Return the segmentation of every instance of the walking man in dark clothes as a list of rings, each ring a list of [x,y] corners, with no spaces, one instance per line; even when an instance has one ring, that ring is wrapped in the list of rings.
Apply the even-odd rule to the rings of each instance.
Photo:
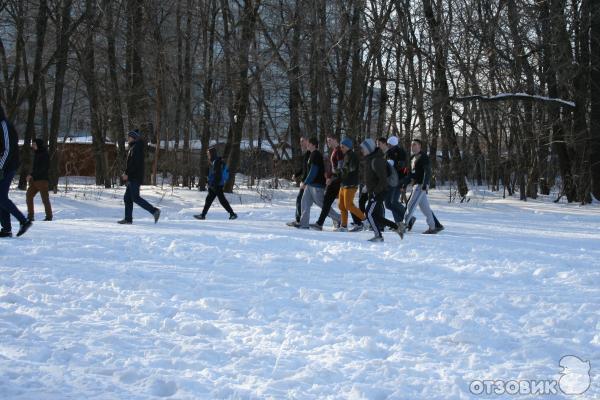
[[[4,110],[0,105],[0,222],[1,224],[0,237],[5,238],[12,237],[11,215],[15,217],[20,223],[20,228],[16,236],[22,236],[31,226],[32,222],[28,220],[8,197],[10,186],[19,166],[19,159],[18,136],[16,131],[5,115]]]
[[[34,222],[34,199],[38,192],[40,193],[45,210],[45,217],[44,221],[52,221],[53,217],[52,209],[49,197],[49,155],[45,144],[42,139],[35,139],[32,146],[35,153],[34,155],[32,171],[27,177],[29,185],[26,195],[28,214],[28,219]]]
[[[302,158],[302,162],[301,166],[294,174],[292,178],[295,180],[299,180],[303,183],[306,178],[308,173],[308,168],[311,152],[307,148],[308,140],[304,135],[300,139],[300,146],[303,153]],[[287,225],[291,227],[295,227],[299,224],[302,212],[301,203],[304,190],[302,184],[296,199],[296,207],[295,220],[287,223]]]
[[[145,160],[144,156],[145,148],[145,143],[138,130],[133,130],[128,133],[128,143],[129,147],[127,155],[126,165],[126,169],[121,179],[125,182],[127,188],[124,196],[125,210],[125,218],[117,222],[120,224],[132,224],[133,203],[135,203],[153,215],[156,224],[160,217],[160,210],[153,206],[140,196],[140,188],[143,182],[144,176],[144,168]]]
[[[435,234],[444,229],[442,225],[438,223],[431,209],[428,201],[427,194],[428,186],[430,181],[431,173],[431,169],[430,160],[426,152],[422,148],[422,142],[418,139],[414,139],[411,146],[411,165],[410,184],[412,187],[412,192],[407,207],[407,211],[405,217],[406,224],[412,226],[414,224],[413,215],[418,205],[421,211],[425,215],[429,229],[422,233],[426,234]]]
[[[389,169],[398,177],[395,180],[395,185],[390,184],[387,193],[385,200],[385,207],[392,212],[394,220],[397,223],[402,222],[404,217],[405,209],[400,201],[401,191],[401,179],[403,179],[406,174],[405,165],[406,167],[406,152],[396,144],[399,142],[397,137],[393,136],[388,139],[382,137],[377,140],[378,147],[382,150],[389,165],[388,170]]]
[[[310,214],[310,210],[313,204],[317,204],[321,209],[323,206],[325,182],[326,184],[324,161],[322,154],[318,149],[318,139],[315,137],[311,137],[308,142],[307,148],[311,152],[308,164],[308,173],[306,179],[302,182],[301,186],[304,190],[301,203],[302,211],[300,222],[294,226],[300,229],[309,229]],[[335,220],[339,221],[339,214],[332,210],[329,210],[329,217]]]
[[[344,155],[342,165],[338,172],[338,175],[341,183],[341,187],[339,193],[339,205],[341,216],[341,225],[338,231],[348,231],[348,213],[350,213],[358,226],[362,229],[362,221],[367,218],[362,211],[354,205],[354,199],[357,189],[359,181],[359,170],[360,162],[357,155],[353,152],[353,141],[349,138],[345,138],[341,143],[341,150]]]
[[[311,229],[318,230],[322,230],[325,220],[332,211],[338,218],[333,218],[335,229],[339,229],[341,217],[332,208],[333,203],[338,197],[340,191],[341,181],[339,175],[339,171],[343,164],[344,154],[343,154],[339,144],[339,140],[333,133],[327,136],[327,142],[330,155],[328,162],[330,162],[330,171],[326,172],[326,187],[324,195],[323,206],[319,217],[316,223],[310,225]]]
[[[219,156],[215,147],[211,147],[208,151],[208,157],[210,165],[208,180],[209,190],[202,213],[194,216],[195,219],[204,220],[215,198],[217,198],[222,206],[229,214],[229,219],[233,220],[237,218],[237,216],[232,209],[223,191],[224,186],[229,178],[228,168],[220,156]]]
[[[361,145],[361,150],[365,158],[365,172],[367,192],[369,196],[369,200],[366,207],[367,211],[367,218],[374,232],[374,236],[368,241],[375,242],[383,242],[383,237],[379,226],[385,226],[390,228],[399,234],[402,240],[404,231],[404,227],[402,223],[399,225],[387,219],[376,212],[377,207],[380,207],[385,199],[388,184],[387,181],[387,170],[386,161],[381,150],[377,148],[375,142],[371,139],[366,139]]]

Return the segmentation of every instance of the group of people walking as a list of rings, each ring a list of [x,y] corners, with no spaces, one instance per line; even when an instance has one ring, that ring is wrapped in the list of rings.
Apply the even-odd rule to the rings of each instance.
[[[300,144],[304,152],[302,168],[294,173],[294,178],[301,180],[300,189],[296,201],[296,218],[287,225],[301,229],[322,230],[327,217],[332,218],[335,231],[339,232],[371,230],[375,233],[370,242],[383,242],[383,229],[388,228],[402,237],[407,230],[411,230],[416,220],[414,213],[418,206],[426,218],[429,227],[423,234],[435,234],[444,229],[431,210],[427,197],[427,192],[431,175],[431,168],[429,158],[419,139],[412,140],[410,160],[396,137],[363,140],[360,146],[362,159],[355,153],[353,140],[347,137],[341,141],[333,134],[326,138],[330,153],[328,158],[324,158],[318,149],[319,145],[317,138],[301,138]],[[310,224],[310,212],[314,204],[322,209],[316,223]],[[411,194],[406,206],[401,201],[410,186]],[[385,219],[385,208],[390,210],[394,220]],[[338,199],[340,213],[334,210],[331,205]],[[359,192],[359,206],[354,205],[354,199]],[[349,213],[353,220],[351,228],[348,224]]]
[[[444,229],[431,210],[427,196],[431,170],[429,158],[418,138],[412,141],[410,159],[400,144],[397,137],[364,140],[360,145],[361,158],[354,150],[354,141],[349,137],[341,141],[333,134],[327,137],[329,155],[325,158],[319,150],[319,139],[302,137],[300,143],[303,153],[302,167],[294,174],[294,178],[300,180],[300,189],[296,201],[296,217],[287,225],[301,229],[322,230],[327,217],[333,220],[335,230],[340,232],[372,230],[374,235],[369,241],[382,242],[384,229],[388,228],[402,238],[407,230],[411,230],[416,219],[414,215],[417,205],[425,216],[429,227],[424,234],[434,234]],[[45,221],[52,221],[53,215],[49,195],[49,156],[44,140],[35,139],[32,145],[34,152],[32,171],[27,175],[28,188],[26,196],[28,213],[26,218],[8,197],[10,186],[19,166],[19,150],[17,133],[0,106],[0,237],[12,237],[11,215],[21,223],[16,236],[21,236],[31,227],[34,220],[34,199],[37,193],[41,194],[45,212]],[[152,215],[156,224],[162,212],[139,195],[144,178],[145,142],[137,129],[127,134],[128,146],[125,170],[121,178],[126,187],[124,196],[125,214],[118,224],[133,224],[133,204],[137,204]],[[204,220],[213,202],[217,198],[232,220],[238,218],[224,194],[224,186],[229,178],[229,169],[214,147],[207,151],[209,164],[208,183],[208,192],[202,212],[193,217],[199,220]],[[310,224],[311,207],[315,204],[321,209],[318,219]],[[405,206],[400,198],[406,199],[407,188],[411,188],[411,194]],[[393,221],[385,217],[385,208],[392,212]],[[337,198],[339,213],[332,207]],[[358,206],[353,202],[358,192]],[[349,226],[349,216],[353,220]]]

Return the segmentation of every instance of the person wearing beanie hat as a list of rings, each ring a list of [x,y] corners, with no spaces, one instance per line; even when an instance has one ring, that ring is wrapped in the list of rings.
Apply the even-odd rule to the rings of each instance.
[[[394,220],[397,224],[403,220],[405,209],[400,201],[401,191],[401,180],[405,177],[402,168],[404,168],[406,160],[406,153],[396,145],[392,146],[389,145],[390,140],[383,137],[377,139],[378,146],[385,155],[388,165],[388,177],[393,175],[393,179],[388,179],[389,186],[384,203],[386,208],[392,212]],[[395,140],[391,140],[392,143],[397,143],[397,138],[392,136]]]
[[[130,137],[136,140],[140,139],[141,135],[138,129],[136,129],[129,132],[128,133],[128,137]]]
[[[153,206],[140,196],[140,188],[144,180],[145,150],[145,144],[139,131],[137,129],[129,132],[127,136],[129,147],[126,160],[126,169],[122,176],[122,180],[126,183],[126,191],[124,196],[125,210],[125,218],[117,222],[120,224],[132,224],[133,204],[137,204],[149,213],[153,215],[155,224],[159,221],[161,210]]]
[[[340,169],[339,174],[341,182],[341,187],[339,193],[339,206],[341,214],[341,224],[339,231],[348,231],[348,211],[352,215],[356,225],[362,227],[362,221],[367,218],[364,214],[354,203],[354,198],[357,191],[359,180],[359,168],[360,162],[357,155],[353,152],[353,143],[351,139],[347,138],[341,142],[341,150],[344,155],[343,165]]]
[[[399,144],[399,140],[397,136],[390,136],[387,140],[387,144],[391,147],[396,146]]]
[[[40,193],[45,210],[45,217],[44,221],[52,221],[53,218],[52,209],[49,197],[49,174],[50,160],[46,145],[43,140],[38,138],[31,144],[34,151],[33,167],[31,173],[26,177],[29,184],[26,194],[26,200],[29,220],[34,222],[34,199],[38,192]]]
[[[338,197],[340,189],[341,183],[339,175],[339,170],[342,165],[344,156],[341,150],[338,137],[334,134],[330,134],[327,138],[327,143],[330,154],[329,159],[324,159],[324,167],[328,162],[331,168],[325,168],[326,185],[323,202],[320,215],[316,223],[310,224],[310,228],[316,230],[322,230],[325,221],[328,215],[332,218],[335,230],[339,229],[340,225],[341,217],[332,207],[333,203]]]
[[[1,225],[0,238],[7,238],[12,237],[11,215],[15,217],[20,223],[20,228],[16,236],[21,236],[32,226],[32,222],[28,220],[8,197],[10,186],[19,166],[19,159],[18,136],[16,131],[5,115],[4,110],[0,105],[0,221]]]
[[[374,146],[375,142],[371,139],[366,139],[361,146],[365,161],[365,167],[366,189],[369,199],[366,208],[366,216],[374,232],[374,237],[368,240],[372,242],[383,242],[383,237],[379,226],[387,226],[400,235],[401,240],[403,238],[404,230],[403,222],[400,225],[388,220],[376,211],[380,209],[385,198],[388,187],[388,183],[387,164],[382,152],[380,149]],[[371,146],[373,150],[369,152]]]
[[[237,215],[234,212],[225,196],[223,188],[229,178],[229,171],[226,165],[218,154],[216,146],[208,149],[208,161],[210,165],[208,180],[209,191],[205,200],[205,204],[201,214],[194,215],[194,218],[200,220],[204,220],[215,198],[217,198],[223,207],[229,214],[229,219],[232,220],[237,219]]]

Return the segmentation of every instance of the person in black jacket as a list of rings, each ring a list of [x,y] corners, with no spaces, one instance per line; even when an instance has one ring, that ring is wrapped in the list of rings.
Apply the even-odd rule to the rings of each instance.
[[[341,186],[339,192],[339,205],[341,216],[341,225],[338,231],[348,231],[348,213],[350,212],[357,226],[362,230],[362,221],[367,218],[364,214],[354,203],[354,199],[359,183],[359,170],[360,162],[358,157],[353,150],[353,141],[349,138],[345,138],[341,143],[341,150],[344,155],[343,162],[336,175],[340,180]]]
[[[414,139],[411,146],[411,172],[408,178],[412,187],[412,192],[407,207],[405,218],[405,225],[411,227],[414,223],[415,219],[413,215],[418,205],[421,211],[425,215],[429,229],[422,233],[427,234],[435,234],[444,229],[443,227],[435,217],[430,207],[427,196],[427,192],[431,176],[431,170],[430,159],[426,152],[422,150],[422,142],[418,139]]]
[[[16,236],[22,236],[31,226],[32,222],[28,220],[8,197],[10,186],[19,166],[19,157],[18,136],[16,131],[5,115],[4,110],[0,105],[0,222],[1,224],[0,237],[12,237],[11,215],[15,217],[20,223],[20,228]]]
[[[28,214],[29,221],[34,221],[34,199],[38,192],[40,193],[45,210],[45,217],[44,221],[52,221],[53,217],[52,209],[49,197],[49,170],[50,162],[48,152],[43,139],[35,139],[32,145],[33,150],[35,151],[32,171],[27,177],[29,185],[26,195]]]
[[[387,174],[387,163],[381,150],[377,148],[374,140],[370,139],[366,139],[361,145],[361,150],[365,158],[365,182],[366,188],[369,198],[366,208],[367,209],[366,216],[374,232],[374,237],[368,240],[372,242],[383,242],[383,236],[380,227],[385,226],[390,228],[394,231],[399,234],[402,240],[404,232],[403,223],[397,224],[388,220],[376,211],[380,208],[385,198],[388,187]]]
[[[145,159],[144,155],[145,149],[145,144],[138,130],[128,132],[128,141],[129,147],[127,155],[126,171],[122,176],[122,180],[126,182],[127,188],[124,196],[125,208],[125,218],[117,222],[120,224],[132,224],[133,203],[135,203],[153,215],[156,224],[160,217],[160,210],[153,206],[140,196],[140,186],[142,185],[144,177],[144,169]]]
[[[303,135],[300,139],[300,146],[303,153],[301,167],[296,171],[292,177],[293,180],[298,180],[302,182],[306,179],[308,172],[308,163],[310,158],[311,152],[307,150],[308,139]],[[299,224],[302,212],[301,203],[304,192],[304,188],[305,187],[301,186],[298,194],[296,200],[296,207],[295,220],[287,223],[288,226],[294,227]]]
[[[404,217],[405,209],[400,201],[401,191],[400,178],[405,176],[406,154],[403,149],[398,146],[398,138],[393,136],[388,139],[382,137],[378,139],[378,147],[382,150],[389,165],[388,169],[398,177],[394,179],[395,185],[390,184],[386,196],[385,203],[385,207],[392,212],[394,220],[397,223],[402,222]]]
[[[208,150],[208,158],[210,165],[208,180],[209,190],[202,213],[194,216],[195,219],[204,220],[215,198],[218,198],[220,203],[226,211],[230,214],[229,219],[234,221],[237,217],[224,194],[223,188],[228,178],[224,163],[221,157],[217,153],[217,149],[213,147]]]

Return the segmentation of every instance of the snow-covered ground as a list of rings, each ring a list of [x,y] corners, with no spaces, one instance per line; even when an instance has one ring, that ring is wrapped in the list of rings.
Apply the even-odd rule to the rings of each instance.
[[[122,190],[107,190],[78,185],[73,192],[54,196],[55,222],[37,222],[23,238],[0,239],[0,399],[146,399],[165,396],[177,399],[456,399],[477,397],[468,391],[472,380],[559,380],[559,359],[573,354],[591,362],[591,387],[583,396],[551,396],[543,398],[600,398],[600,207],[556,204],[547,199],[525,202],[485,194],[466,204],[447,203],[447,191],[433,192],[433,208],[447,230],[438,235],[420,235],[426,227],[421,214],[414,230],[402,242],[396,234],[386,233],[383,245],[366,242],[370,234],[300,231],[284,226],[293,216],[295,190],[277,191],[271,204],[249,190],[228,196],[241,219],[229,222],[217,202],[204,222],[191,217],[200,210],[205,194],[196,191],[144,188],[143,195],[162,209],[162,220],[154,226],[150,216],[136,206],[133,226],[121,226],[114,223],[122,217]],[[24,210],[24,192],[13,192],[13,197]],[[37,198],[37,218],[43,219],[43,208]],[[479,398],[519,398],[505,395]]]

